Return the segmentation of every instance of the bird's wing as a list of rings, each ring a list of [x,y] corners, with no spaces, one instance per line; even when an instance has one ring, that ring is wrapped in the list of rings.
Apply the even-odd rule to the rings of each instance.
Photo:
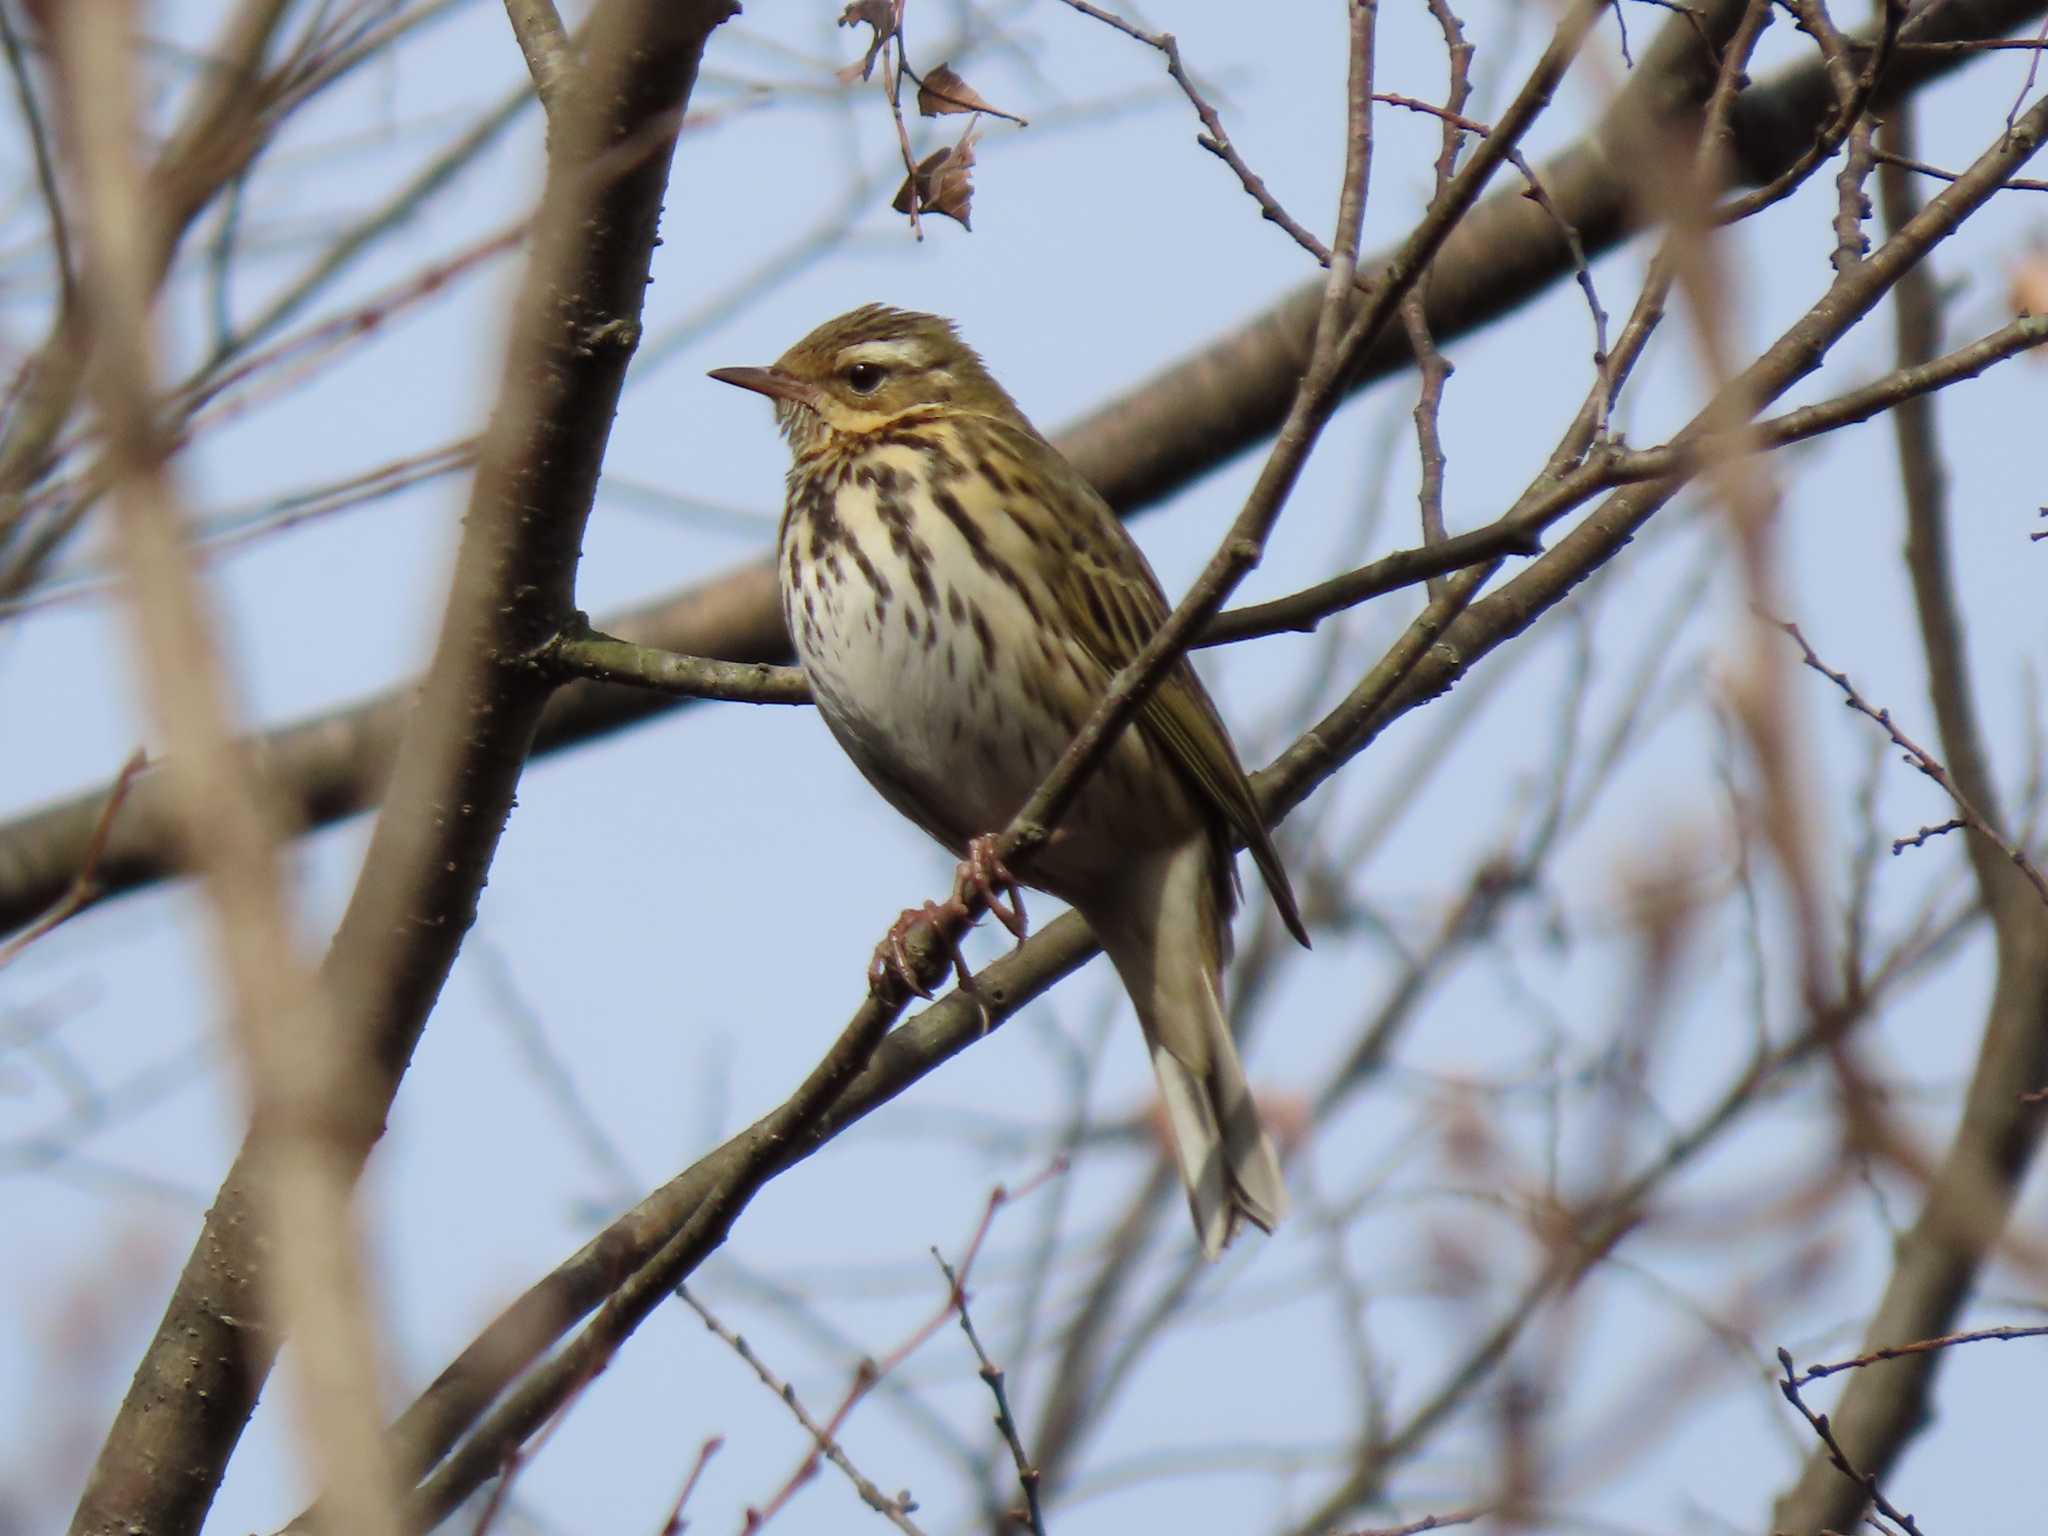
[[[1053,448],[1034,432],[1005,423],[991,423],[997,440],[1023,473],[1024,482],[1058,486],[1065,504],[1056,515],[1086,520],[1080,528],[1062,527],[1059,541],[1042,541],[1053,554],[1042,569],[1083,647],[1110,677],[1132,661],[1169,615],[1167,600],[1144,555],[1094,488]],[[1249,848],[1291,933],[1305,946],[1309,942],[1288,877],[1261,817],[1251,787],[1220,716],[1191,665],[1183,658],[1167,671],[1142,706],[1136,724],[1175,763],[1202,798]],[[1054,516],[1055,508],[1039,508],[1040,515]]]
[[[1161,748],[1249,848],[1290,931],[1304,946],[1309,942],[1285,869],[1266,829],[1246,775],[1217,709],[1189,663],[1182,657],[1166,672],[1141,708],[1136,724]],[[1110,676],[1132,662],[1170,613],[1159,585],[1137,548],[1104,504],[1099,510],[1106,529],[1101,548],[1092,548],[1063,562],[1061,599],[1085,647]]]

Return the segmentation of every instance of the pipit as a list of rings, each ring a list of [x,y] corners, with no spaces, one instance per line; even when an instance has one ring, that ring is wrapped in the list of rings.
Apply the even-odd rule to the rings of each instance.
[[[1074,738],[1115,675],[1167,618],[1168,606],[1147,561],[1097,492],[1036,430],[946,319],[869,305],[820,326],[767,368],[718,369],[711,377],[769,396],[793,456],[776,558],[786,623],[822,715],[841,747],[889,802],[965,861],[957,890],[978,885],[1005,921],[1022,922],[994,896],[1011,878],[991,856],[992,843]],[[1086,919],[1133,999],[1158,1078],[1175,1152],[1204,1254],[1218,1255],[1245,1219],[1270,1232],[1287,1208],[1279,1161],[1261,1124],[1220,1001],[1237,887],[1233,846],[1247,844],[1291,933],[1308,943],[1292,892],[1226,728],[1191,666],[1182,660],[1169,671],[1027,867],[1028,882],[1066,900]]]

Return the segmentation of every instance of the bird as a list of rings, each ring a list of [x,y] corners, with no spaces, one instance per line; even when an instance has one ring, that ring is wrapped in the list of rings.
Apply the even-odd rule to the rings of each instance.
[[[948,319],[871,303],[818,326],[768,367],[716,368],[709,377],[768,397],[792,455],[776,557],[781,603],[794,648],[824,723],[867,780],[899,811],[965,861],[954,896],[973,883],[1021,937],[1021,915],[994,899],[1015,880],[993,855],[994,841],[1071,743],[1116,674],[1166,621],[1169,604],[1144,555],[1095,488],[1039,433]],[[1136,1006],[1202,1254],[1215,1259],[1246,1221],[1270,1233],[1288,1210],[1280,1162],[1249,1088],[1221,1000],[1238,886],[1234,847],[1246,844],[1290,933],[1309,944],[1298,904],[1224,721],[1185,657],[1170,668],[1025,868],[1025,881],[1064,900],[1084,917]]]

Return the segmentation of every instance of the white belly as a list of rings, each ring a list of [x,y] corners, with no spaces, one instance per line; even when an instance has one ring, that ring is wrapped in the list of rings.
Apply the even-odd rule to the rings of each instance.
[[[1107,683],[1102,668],[1058,620],[1055,598],[1037,573],[1041,552],[999,520],[976,551],[943,513],[928,509],[911,524],[902,505],[868,483],[846,483],[824,505],[793,511],[781,548],[781,589],[788,628],[824,719],[857,766],[900,811],[958,853],[972,836],[1003,830],[1070,743]],[[1062,819],[1054,843],[1036,861],[1039,881],[1057,892],[1113,873],[1145,847],[1178,844],[1207,827],[1175,771],[1134,727],[1126,732]]]
[[[1001,829],[1042,779],[1077,728],[1030,701],[1022,675],[1018,638],[1032,636],[1034,620],[1014,590],[978,569],[965,547],[949,551],[941,541],[958,538],[949,527],[920,528],[932,547],[929,561],[900,552],[879,520],[848,515],[849,494],[841,493],[844,541],[821,562],[796,573],[785,553],[783,593],[787,624],[822,714],[845,750],[898,808],[956,849],[970,836]]]

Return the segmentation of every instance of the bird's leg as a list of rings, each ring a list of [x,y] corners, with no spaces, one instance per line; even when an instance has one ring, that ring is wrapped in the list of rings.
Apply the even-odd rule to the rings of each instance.
[[[1028,937],[1028,923],[1022,899],[1020,883],[1000,857],[998,834],[985,833],[971,839],[956,872],[953,900],[964,905],[969,894],[978,894],[988,909],[1019,942]]]

